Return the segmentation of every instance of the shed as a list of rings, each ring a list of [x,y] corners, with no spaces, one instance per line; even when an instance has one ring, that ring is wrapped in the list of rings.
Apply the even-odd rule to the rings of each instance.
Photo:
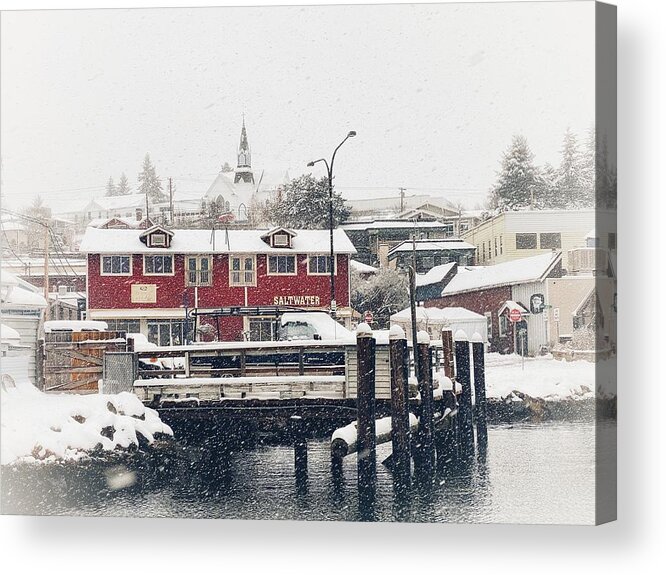
[[[417,329],[426,331],[432,339],[439,340],[442,329],[451,329],[454,333],[459,330],[464,331],[470,339],[476,331],[480,334],[484,343],[488,343],[487,322],[486,317],[482,315],[461,307],[448,307],[444,308],[430,307],[417,307],[416,311],[417,319]],[[403,328],[409,339],[411,335],[411,312],[409,307],[390,316],[391,326],[398,325]]]

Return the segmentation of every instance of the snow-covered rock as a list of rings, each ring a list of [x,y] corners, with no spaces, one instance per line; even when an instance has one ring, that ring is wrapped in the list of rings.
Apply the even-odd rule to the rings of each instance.
[[[131,393],[82,395],[46,394],[36,389],[29,381],[19,380],[14,387],[6,387],[0,396],[1,412],[1,428],[0,461],[2,465],[25,461],[52,461],[75,460],[83,458],[91,451],[100,447],[106,451],[138,445],[141,438],[152,444],[156,434],[173,435],[172,429],[161,421],[156,411],[144,406],[136,396]]]

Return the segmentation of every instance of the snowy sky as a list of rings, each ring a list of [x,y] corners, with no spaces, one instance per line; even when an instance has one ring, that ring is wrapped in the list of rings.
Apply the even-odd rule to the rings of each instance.
[[[515,132],[525,134],[539,162],[557,163],[563,134],[568,126],[583,137],[594,121],[594,11],[592,2],[537,3],[101,10],[3,12],[2,16],[1,133],[3,203],[14,209],[24,206],[39,193],[57,213],[102,193],[108,177],[126,173],[133,188],[145,153],[150,152],[161,178],[173,177],[179,191],[205,191],[225,160],[235,166],[241,119],[244,112],[255,168],[288,169],[292,177],[309,170],[307,161],[329,155],[351,128],[359,133],[338,152],[335,171],[337,187],[347,197],[397,196],[400,185],[410,194],[429,193],[465,203],[470,208],[483,201],[495,177],[501,155]],[[314,174],[323,175],[323,167],[315,167]]]

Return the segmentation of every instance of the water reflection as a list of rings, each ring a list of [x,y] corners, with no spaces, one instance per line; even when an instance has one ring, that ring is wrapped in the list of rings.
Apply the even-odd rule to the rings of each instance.
[[[295,477],[293,444],[236,446],[220,442],[187,446],[125,461],[121,480],[109,485],[109,469],[118,463],[89,462],[83,465],[42,466],[29,470],[3,470],[2,503],[3,513],[216,518],[371,521],[589,523],[594,521],[594,428],[592,424],[560,423],[489,427],[487,449],[457,468],[441,460],[431,474],[414,474],[411,487],[394,494],[393,479],[383,462],[390,454],[390,443],[378,446],[374,503],[359,504],[356,456],[350,456],[332,467],[327,440],[308,440],[307,490],[300,489]]]

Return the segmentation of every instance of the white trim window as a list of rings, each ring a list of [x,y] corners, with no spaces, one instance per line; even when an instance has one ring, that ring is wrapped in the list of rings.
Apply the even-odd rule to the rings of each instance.
[[[230,286],[240,287],[243,286],[256,286],[256,264],[255,257],[251,255],[242,255],[240,256],[230,256],[230,276],[229,280]]]
[[[267,265],[268,275],[296,275],[296,257],[293,255],[269,255],[267,258]]]
[[[312,255],[308,257],[308,275],[326,275],[330,274],[330,255]],[[337,264],[334,270],[334,274],[337,274]]]
[[[108,276],[113,275],[128,276],[132,275],[132,259],[130,255],[102,255],[101,260],[100,275]]]
[[[286,233],[277,233],[273,235],[273,247],[290,247],[290,236]]]
[[[173,266],[173,255],[144,255],[143,263],[144,267],[144,276],[169,275],[174,275]]]
[[[203,287],[212,285],[212,264],[210,256],[186,256],[185,260],[185,282],[187,286],[192,286]]]

